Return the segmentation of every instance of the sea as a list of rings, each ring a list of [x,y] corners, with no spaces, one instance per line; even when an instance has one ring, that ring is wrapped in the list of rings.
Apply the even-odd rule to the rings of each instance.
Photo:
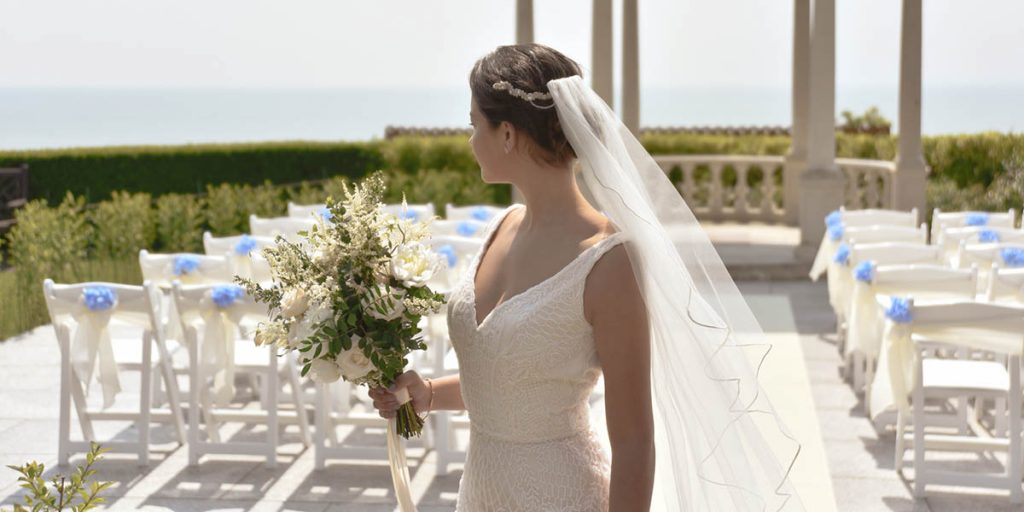
[[[353,88],[166,88],[24,87],[0,89],[0,150],[151,144],[158,145],[296,140],[326,141],[382,139],[386,126],[469,128],[469,87],[402,88],[398,87]],[[790,90],[786,87],[760,86],[656,86],[641,88],[641,126],[788,126],[790,122]],[[987,131],[1020,132],[1024,127],[1024,85],[926,86],[923,91],[922,124],[925,135],[971,133]],[[897,127],[898,86],[894,85],[841,86],[837,89],[836,111],[850,110],[859,113],[874,105]]]

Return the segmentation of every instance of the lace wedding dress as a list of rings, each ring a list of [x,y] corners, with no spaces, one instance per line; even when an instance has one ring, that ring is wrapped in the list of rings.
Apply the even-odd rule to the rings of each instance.
[[[584,283],[593,265],[605,252],[626,238],[620,230],[590,246],[554,275],[498,304],[478,325],[474,284],[477,268],[500,222],[509,212],[524,205],[515,203],[494,217],[486,228],[484,248],[478,252],[450,296],[448,307],[449,334],[459,362],[462,396],[471,421],[470,441],[455,510],[465,512],[504,511],[607,511],[611,456],[591,427],[589,397],[601,373],[591,328],[583,313]]]

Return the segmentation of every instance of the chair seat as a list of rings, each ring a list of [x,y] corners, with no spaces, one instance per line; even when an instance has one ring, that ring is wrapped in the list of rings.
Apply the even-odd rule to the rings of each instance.
[[[237,339],[235,342],[235,362],[236,366],[253,367],[266,367],[269,361],[267,351],[271,349],[265,346],[256,346],[252,339]]]
[[[997,362],[989,361],[946,359],[925,359],[922,363],[922,382],[925,389],[931,394],[935,391],[940,391],[978,393],[1007,393],[1010,386],[1010,380],[1009,373],[1003,365]]]

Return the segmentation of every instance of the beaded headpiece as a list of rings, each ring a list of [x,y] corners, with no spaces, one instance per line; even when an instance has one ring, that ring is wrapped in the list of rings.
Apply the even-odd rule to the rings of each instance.
[[[550,93],[538,92],[527,92],[521,89],[515,87],[507,81],[502,81],[496,82],[492,85],[493,89],[500,90],[506,90],[510,95],[521,98],[530,103],[534,106],[541,109],[547,109],[553,107],[554,103],[547,105],[539,105],[534,102],[536,100],[550,100],[551,96]]]

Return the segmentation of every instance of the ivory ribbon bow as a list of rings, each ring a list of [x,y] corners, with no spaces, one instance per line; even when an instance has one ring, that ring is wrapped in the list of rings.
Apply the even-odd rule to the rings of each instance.
[[[828,232],[826,232],[820,244],[811,268],[809,274],[812,281],[817,281],[820,277],[828,268],[837,249],[839,242],[831,239]]]
[[[238,324],[243,314],[239,309],[231,306],[219,307],[208,293],[199,303],[199,313],[205,324],[202,347],[200,355],[202,374],[214,376],[213,395],[216,404],[221,407],[227,406],[234,396],[235,350],[235,343]]]
[[[388,427],[387,444],[389,464],[391,471],[395,494],[402,512],[415,512],[416,508],[411,495],[410,482],[403,438],[397,433],[397,417],[388,419]],[[401,405],[411,400],[407,389],[403,388],[395,393],[397,401]]]
[[[72,365],[78,378],[83,382],[87,395],[98,355],[99,363],[99,380],[102,387],[104,399],[103,408],[108,408],[112,405],[117,394],[121,391],[116,362],[114,358],[108,326],[113,308],[102,310],[90,310],[82,300],[74,308],[71,314],[77,323],[71,350]]]

